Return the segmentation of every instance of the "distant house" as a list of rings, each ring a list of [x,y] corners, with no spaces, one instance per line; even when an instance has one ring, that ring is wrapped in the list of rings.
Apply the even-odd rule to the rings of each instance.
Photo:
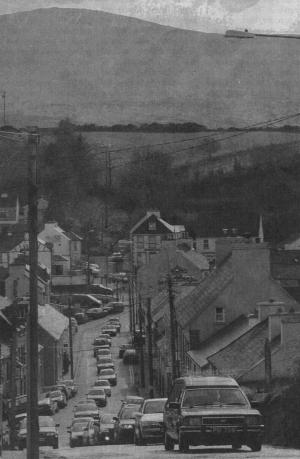
[[[79,265],[81,260],[82,246],[82,238],[73,232],[64,230],[55,222],[49,222],[44,224],[44,228],[39,234],[39,238],[43,240],[48,243],[52,243],[52,255],[65,257],[68,261],[68,265],[67,267],[68,271],[75,267]]]
[[[285,250],[300,250],[300,233],[294,233],[288,238],[280,244],[283,248]]]
[[[6,225],[15,224],[19,223],[20,219],[20,208],[19,197],[14,194],[3,192],[1,192],[0,197],[0,225]]]
[[[130,230],[130,235],[132,243],[132,252],[133,264],[135,267],[139,267],[150,262],[151,258],[161,250],[161,248],[169,242],[177,246],[180,242],[184,242],[190,246],[192,242],[189,238],[184,226],[182,225],[172,225],[162,219],[159,211],[148,211],[144,217]]]

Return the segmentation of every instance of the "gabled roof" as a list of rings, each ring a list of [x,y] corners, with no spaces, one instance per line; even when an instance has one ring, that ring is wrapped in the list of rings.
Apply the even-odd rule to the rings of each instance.
[[[299,239],[300,239],[300,233],[294,233],[292,234],[279,245],[283,245],[295,242],[296,241]]]
[[[202,280],[198,286],[194,287],[190,293],[181,301],[176,304],[176,317],[179,324],[184,327],[206,309],[214,299],[216,299],[232,280],[233,276],[231,268],[231,263],[227,262],[220,266],[220,268],[214,271],[203,280]]]
[[[40,327],[41,327],[50,335],[57,341],[60,339],[63,333],[68,326],[68,318],[62,314],[56,309],[50,305],[47,304],[43,306],[38,305],[38,323]]]
[[[29,259],[28,255],[21,254],[13,261],[12,266],[14,265],[19,266],[24,266],[27,272],[30,272]],[[50,280],[50,275],[46,267],[39,264],[38,263],[37,270],[37,275],[42,281],[47,282]]]
[[[13,230],[3,234],[0,234],[0,252],[8,252],[24,241],[24,231],[18,232],[20,231],[13,231]]]
[[[182,225],[172,225],[167,222],[160,217],[160,213],[157,211],[148,211],[145,216],[136,223],[130,231],[130,234],[132,234],[149,219],[155,218],[168,232],[173,233],[184,232],[186,228]],[[156,234],[155,230],[152,234]]]
[[[209,357],[208,360],[217,370],[224,374],[229,374],[233,377],[237,378],[263,358],[264,358],[264,350],[265,340],[268,336],[268,318],[267,318],[256,325],[222,349]]]
[[[223,328],[209,339],[203,343],[201,345],[200,349],[196,350],[192,350],[188,351],[188,354],[195,362],[200,368],[205,367],[208,363],[208,357],[216,353],[227,346],[245,333],[250,327],[248,318],[244,315],[240,315],[238,318],[225,327]]]

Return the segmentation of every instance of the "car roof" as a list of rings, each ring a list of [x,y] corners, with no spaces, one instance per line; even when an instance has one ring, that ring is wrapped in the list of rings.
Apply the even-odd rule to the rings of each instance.
[[[213,386],[218,387],[222,386],[231,387],[239,387],[238,383],[234,379],[229,377],[213,376],[186,376],[188,377],[177,378],[175,382],[181,382],[187,387],[209,387]]]
[[[146,399],[145,398],[144,403],[148,402],[165,401],[166,403],[167,399],[168,398],[148,398],[150,399]]]

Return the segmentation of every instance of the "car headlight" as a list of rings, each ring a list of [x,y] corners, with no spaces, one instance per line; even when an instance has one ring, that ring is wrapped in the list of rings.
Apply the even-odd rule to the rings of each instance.
[[[253,426],[262,424],[262,416],[258,415],[250,415],[245,417],[245,422],[247,426]]]
[[[191,417],[187,417],[183,418],[183,422],[182,424],[186,426],[197,426],[202,425],[202,418],[199,416],[189,416]]]
[[[129,424],[124,424],[122,427],[122,428],[127,429],[132,429],[133,427],[133,425]]]

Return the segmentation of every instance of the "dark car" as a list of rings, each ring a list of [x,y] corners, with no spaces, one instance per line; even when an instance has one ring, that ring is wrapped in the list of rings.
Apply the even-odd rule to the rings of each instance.
[[[45,395],[47,396],[45,397],[49,397],[52,401],[56,402],[58,407],[61,408],[65,408],[63,407],[67,406],[67,399],[65,394],[60,390],[53,390],[55,391],[51,391]]]
[[[114,433],[114,439],[115,443],[134,443],[134,434],[135,418],[137,413],[139,409],[139,405],[131,404],[126,405],[122,405],[117,417],[114,418],[115,422]]]
[[[88,319],[87,315],[83,312],[76,312],[74,315],[74,317],[76,320],[78,324],[83,324],[87,322],[88,320]]]
[[[106,333],[100,333],[94,340],[94,344],[97,345],[97,340],[106,339],[107,339],[110,344],[112,343],[112,339],[110,335]]]
[[[132,344],[128,343],[124,343],[126,344],[121,344],[119,348],[119,358],[123,358],[123,356],[126,350],[129,349],[133,349]]]
[[[89,319],[93,319],[95,320],[106,316],[107,313],[106,312],[102,307],[100,308],[101,307],[97,308],[90,308],[86,310],[86,314]]]
[[[113,310],[112,312],[116,313],[123,312],[124,310],[125,304],[122,302],[118,301],[114,301],[107,304],[107,306],[109,306],[113,308]]]
[[[112,318],[108,320],[106,324],[110,326],[112,326],[110,325],[114,326],[117,330],[119,333],[121,329],[121,324],[119,320],[120,319],[116,319]]]
[[[139,360],[137,351],[134,349],[126,349],[123,355],[123,363],[126,364],[133,364],[131,365],[137,364]]]
[[[105,388],[98,387],[94,387],[88,391],[87,395],[87,399],[90,400],[90,399],[94,400],[97,406],[104,407],[107,405],[107,400],[106,393],[104,389]]]
[[[136,417],[135,430],[134,434],[135,444],[140,445],[151,442],[162,442],[164,438],[164,432],[163,415],[165,404],[168,398],[155,398],[151,399],[146,399],[143,404],[139,412]]]
[[[59,448],[58,447],[58,433],[57,428],[60,424],[56,424],[52,417],[48,416],[38,416],[39,428],[39,446],[51,446],[55,449]],[[21,421],[18,436],[18,444],[19,450],[23,450],[26,446],[27,436],[27,418],[25,418]]]
[[[58,411],[58,407],[57,402],[56,402],[49,397],[45,397],[45,398],[39,400],[38,403],[38,414],[41,416],[51,416],[56,412]]]
[[[107,346],[110,347],[111,345],[111,344],[107,339],[103,338],[99,339],[101,340],[97,340],[97,344],[94,344],[93,349],[93,353],[95,358],[97,354],[97,350],[103,348],[103,346]]]
[[[238,449],[245,444],[254,451],[260,451],[262,444],[264,428],[262,418],[258,410],[252,409],[246,396],[234,379],[222,377],[197,377],[184,377],[176,379],[165,406],[164,415],[164,421],[165,435],[164,442],[166,450],[172,450],[176,442],[183,453],[188,450],[190,445],[224,445],[231,444],[233,449]]]
[[[103,413],[100,417],[100,435],[99,442],[101,443],[105,443],[110,444],[114,442],[114,429],[115,423],[114,416],[111,414],[107,413]]]
[[[123,404],[129,404],[142,405],[144,401],[144,398],[140,396],[131,395],[127,395],[122,401]]]
[[[103,327],[102,326],[101,331],[104,333],[108,334],[112,337],[115,337],[117,334],[117,328],[115,326],[111,325],[107,325]]]
[[[68,431],[70,435],[69,443],[71,448],[77,446],[83,446],[94,445],[99,443],[100,436],[99,431],[99,421],[96,421],[92,418],[78,418],[73,421],[71,426],[69,427]]]

